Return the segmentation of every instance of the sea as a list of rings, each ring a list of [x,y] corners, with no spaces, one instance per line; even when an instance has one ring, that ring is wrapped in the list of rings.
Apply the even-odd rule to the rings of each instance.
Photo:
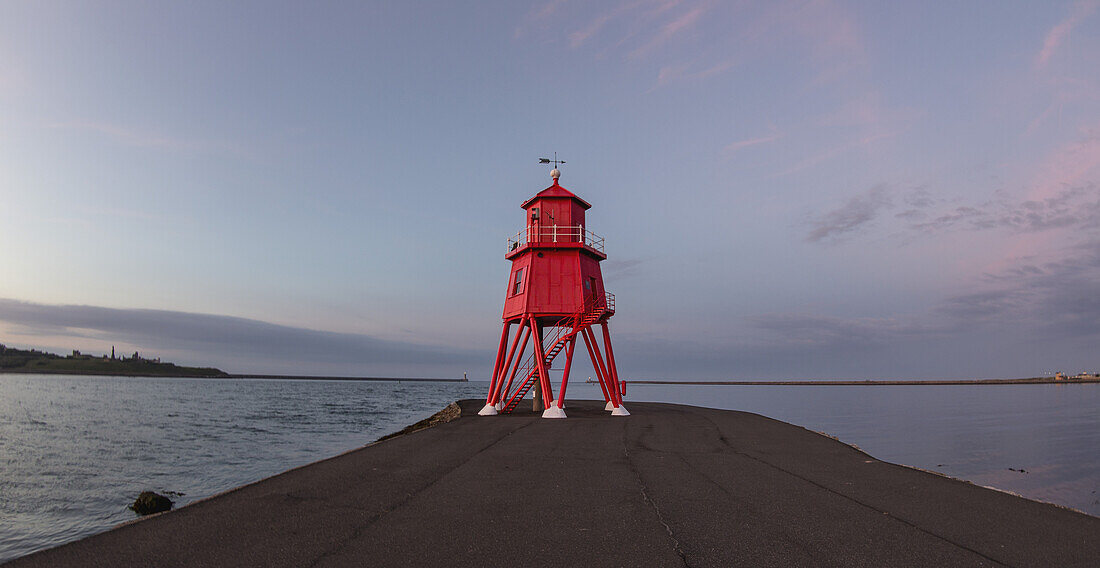
[[[290,469],[357,448],[433,414],[456,399],[484,397],[487,382],[349,381],[270,379],[203,379],[0,374],[0,562],[100,532],[136,517],[127,507],[145,489],[167,494],[181,506]],[[754,412],[827,434],[885,461],[916,467],[1100,516],[1100,384],[1012,385],[762,386],[628,385],[625,407],[633,401],[661,401]],[[568,387],[569,399],[601,399],[597,386],[576,381]]]

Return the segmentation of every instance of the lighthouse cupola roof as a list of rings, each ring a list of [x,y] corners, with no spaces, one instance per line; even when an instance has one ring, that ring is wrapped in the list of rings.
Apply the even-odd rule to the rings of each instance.
[[[566,198],[574,200],[585,210],[591,208],[590,204],[559,184],[560,171],[556,168],[551,172],[553,184],[522,203],[520,208],[527,209],[530,204],[536,200],[544,198]]]

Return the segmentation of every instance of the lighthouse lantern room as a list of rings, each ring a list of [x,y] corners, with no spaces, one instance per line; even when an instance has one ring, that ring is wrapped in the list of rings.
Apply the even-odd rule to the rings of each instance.
[[[512,262],[503,310],[503,326],[486,404],[479,414],[492,415],[512,412],[530,391],[534,390],[534,405],[544,407],[543,418],[566,418],[564,400],[574,353],[579,338],[590,358],[606,403],[605,409],[617,417],[629,414],[622,405],[623,388],[619,380],[607,322],[615,312],[615,296],[605,290],[600,265],[607,257],[604,251],[604,239],[587,230],[585,215],[591,205],[559,184],[560,172],[555,166],[551,173],[553,184],[521,204],[526,216],[525,228],[509,240],[505,257]],[[555,391],[551,378],[555,361],[561,361],[560,380]]]

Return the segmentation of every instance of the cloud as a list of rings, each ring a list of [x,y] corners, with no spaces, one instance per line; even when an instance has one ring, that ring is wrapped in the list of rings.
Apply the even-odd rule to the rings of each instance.
[[[543,22],[558,12],[560,8],[568,2],[568,0],[552,0],[540,6],[533,6],[524,18],[522,23],[514,29],[513,38],[520,39],[526,35],[528,26]]]
[[[896,132],[875,134],[869,136],[859,137],[827,148],[798,162],[789,168],[773,175],[773,179],[801,171],[841,155],[851,150],[866,146],[879,140],[896,136]]]
[[[894,218],[907,222],[890,227],[927,235],[951,231],[977,231],[1000,230],[1013,234],[1024,234],[1048,231],[1087,231],[1100,227],[1100,185],[1093,174],[1100,165],[1100,127],[1084,131],[1083,137],[1056,149],[1045,159],[1027,189],[1027,197],[1014,199],[1002,193],[983,201],[967,203],[957,199],[936,198],[923,186],[900,196],[898,210],[892,210],[895,203],[876,188],[852,198],[842,207],[818,217],[812,221],[813,229],[806,238],[812,243],[839,236],[864,226],[877,215],[890,210]],[[806,166],[804,161],[789,172]],[[825,155],[835,154],[839,150],[832,150]]]
[[[679,81],[700,80],[715,76],[725,72],[733,68],[736,61],[727,61],[715,64],[697,71],[691,71],[688,64],[664,65],[658,71],[657,83],[650,91]]]
[[[671,38],[692,25],[702,5],[689,8],[686,13],[677,13],[676,8],[684,4],[684,0],[629,0],[616,3],[572,3],[569,9],[564,9],[569,2],[565,0],[556,0],[530,9],[515,30],[514,37],[518,39],[523,38],[530,28],[536,28],[543,32],[567,38],[570,47],[574,49],[602,39],[601,45],[620,47],[637,37],[650,38],[645,45],[633,48],[630,53],[643,51]],[[563,29],[572,30],[562,34]]]
[[[13,326],[16,333],[26,336],[71,337],[75,343],[82,339],[126,343],[144,352],[159,353],[169,352],[185,354],[189,360],[221,365],[230,362],[241,365],[236,371],[270,372],[274,369],[296,368],[297,372],[310,373],[315,368],[319,374],[340,368],[345,373],[366,374],[404,369],[462,369],[461,365],[484,364],[485,354],[442,347],[384,340],[361,334],[339,333],[279,325],[247,318],[161,310],[108,308],[78,305],[47,305],[0,298],[0,321]]]
[[[609,13],[593,19],[588,25],[581,29],[573,31],[568,35],[570,42],[570,47],[577,48],[581,46],[600,31],[607,23],[615,17],[616,13]]]
[[[1094,126],[1090,129],[1084,130],[1080,139],[1061,145],[1049,154],[1038,169],[1036,177],[1032,183],[1032,194],[1034,199],[1042,199],[1069,186],[1079,184],[1086,180],[1091,172],[1095,172],[1100,165],[1100,127]]]
[[[966,321],[971,324],[988,322],[994,320],[1020,306],[1021,300],[1020,294],[1010,291],[996,290],[959,295],[948,298],[936,307],[935,311],[954,319]]]
[[[783,138],[783,134],[773,131],[771,135],[736,141],[729,144],[723,148],[723,152],[729,156],[745,148],[776,141]]]
[[[646,260],[634,258],[626,259],[609,259],[602,262],[602,269],[603,275],[608,277],[623,278],[636,274],[639,266],[643,264]]]
[[[1065,249],[1047,252],[1048,261],[1038,257],[1020,258],[994,273],[985,273],[978,285],[985,289],[948,297],[932,310],[932,316],[945,316],[961,330],[973,331],[978,326],[993,324],[1027,330],[1034,338],[1074,339],[1079,340],[1100,336],[1100,239],[1087,238]]]
[[[850,378],[1027,377],[1055,368],[1094,369],[1100,362],[1095,351],[1100,334],[1100,235],[1082,234],[1083,238],[1070,247],[1020,259],[1005,268],[969,281],[964,292],[946,296],[929,307],[908,311],[902,306],[894,306],[895,313],[884,317],[859,317],[793,310],[731,319],[730,323],[700,334],[624,333],[616,336],[616,352],[623,374],[635,378],[686,378],[740,379],[845,377]],[[921,192],[913,192],[911,201],[919,201]]]
[[[1086,228],[1100,226],[1100,190],[1094,182],[1075,187],[1066,187],[1049,197],[1039,200],[1027,200],[1019,202],[989,202],[972,206],[959,206],[941,213],[931,220],[912,224],[910,228],[926,233],[958,228],[969,230],[1007,229],[1015,233],[1024,233],[1060,229]]]
[[[834,240],[845,234],[855,231],[873,220],[878,213],[891,206],[892,202],[886,190],[885,184],[879,184],[865,192],[851,198],[842,206],[811,220],[812,229],[805,239],[810,242],[820,242],[824,240]]]
[[[1021,260],[998,273],[986,275],[986,281],[996,288],[1005,300],[997,306],[1003,318],[1026,323],[1036,330],[1055,337],[1079,339],[1100,337],[1100,239],[1093,236],[1084,239],[1062,251],[1056,251],[1050,255],[1054,260],[1038,262],[1030,258]]]
[[[646,54],[693,27],[699,20],[703,14],[711,8],[710,1],[697,5],[678,15],[673,19],[664,23],[659,30],[649,41],[630,52],[629,57],[636,58]],[[662,12],[680,2],[670,2],[662,6]]]
[[[1039,53],[1036,57],[1036,65],[1041,68],[1046,65],[1072,31],[1080,22],[1088,17],[1100,6],[1100,2],[1092,1],[1085,1],[1075,3],[1069,16],[1051,29],[1045,37],[1043,45]]]
[[[780,2],[768,3],[768,13],[751,26],[750,35],[755,38],[755,43],[767,43],[773,48],[785,48],[794,42],[800,43],[805,54],[799,58],[815,66],[816,74],[811,81],[815,85],[835,82],[865,66],[867,61],[863,35],[855,19],[844,6],[828,0],[817,0],[809,2]]]
[[[593,3],[555,1],[538,5],[524,15],[514,34],[518,40],[536,28],[546,41],[566,43],[570,49],[584,49],[597,54],[598,58],[624,60],[634,64],[655,64],[656,89],[680,80],[702,79],[725,73],[747,59],[766,58],[777,52],[780,57],[797,57],[800,63],[810,61],[817,71],[809,80],[817,83],[834,80],[865,64],[863,41],[857,22],[842,5],[826,0],[807,2],[799,0],[756,4],[721,2],[713,0],[619,0],[615,2]],[[793,45],[800,52],[794,56],[789,50]]]
[[[951,210],[941,213],[936,217],[930,221],[915,224],[910,227],[919,231],[930,232],[950,228],[964,222],[974,220],[984,220],[974,222],[978,225],[988,218],[987,213],[981,210],[968,206],[958,206]]]

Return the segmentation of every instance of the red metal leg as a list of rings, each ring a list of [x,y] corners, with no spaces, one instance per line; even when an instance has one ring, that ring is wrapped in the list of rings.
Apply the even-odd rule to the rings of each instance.
[[[615,400],[612,393],[610,392],[611,386],[599,354],[598,345],[589,327],[582,328],[582,333],[592,361],[593,367],[597,375],[604,393],[606,401],[611,402]]]
[[[594,371],[595,372],[602,392],[606,402],[610,402],[610,397],[607,390],[607,386],[604,379],[601,374],[599,366],[595,362],[595,356],[590,344],[590,342],[586,334],[584,334],[582,328],[580,334],[590,355]]]
[[[507,341],[511,323],[506,321],[503,325],[501,338],[498,346],[498,350],[495,363],[495,367],[491,379],[490,387],[487,395],[486,404],[491,405],[495,403],[493,399],[499,379],[500,369],[503,363],[504,355],[507,345]]]
[[[610,401],[614,407],[620,406],[620,400],[617,391],[617,386],[614,379],[609,370],[602,354],[594,333],[589,327],[587,331],[592,341],[592,347],[595,353],[596,359],[607,382],[607,390],[611,396]]]
[[[492,404],[496,404],[500,402],[501,392],[506,374],[511,365],[512,359],[519,341],[522,334],[522,326],[517,328],[517,332],[511,342],[511,346],[507,356],[503,360],[499,370],[493,393],[492,392],[493,400]],[[509,322],[510,327],[513,322]]]
[[[605,321],[601,324],[603,332],[604,345],[608,362],[608,367],[610,372],[614,387],[615,396],[620,407],[623,399],[620,387],[620,383],[614,358],[610,336],[607,322]]]
[[[549,377],[547,368],[545,364],[545,354],[542,344],[542,335],[539,331],[538,337],[534,344],[534,348],[536,363],[538,369],[543,401],[543,408],[549,408],[553,402],[551,388],[549,382]],[[531,325],[538,331],[536,320],[531,316]]]
[[[506,387],[504,383],[504,375],[502,374],[500,383],[498,385],[498,391],[495,398],[496,402],[500,402],[507,394],[513,381],[529,336],[530,330],[525,327],[524,322],[521,322],[514,339],[508,360],[502,370],[504,373],[508,373],[509,368],[512,367],[513,357],[515,360],[515,365],[510,374]],[[523,335],[522,346],[517,355],[516,346],[519,341]]]
[[[567,386],[576,339],[575,336],[570,339],[566,354],[566,359],[563,371],[563,376],[561,386],[557,400],[557,406],[559,409],[563,407],[564,400]]]

